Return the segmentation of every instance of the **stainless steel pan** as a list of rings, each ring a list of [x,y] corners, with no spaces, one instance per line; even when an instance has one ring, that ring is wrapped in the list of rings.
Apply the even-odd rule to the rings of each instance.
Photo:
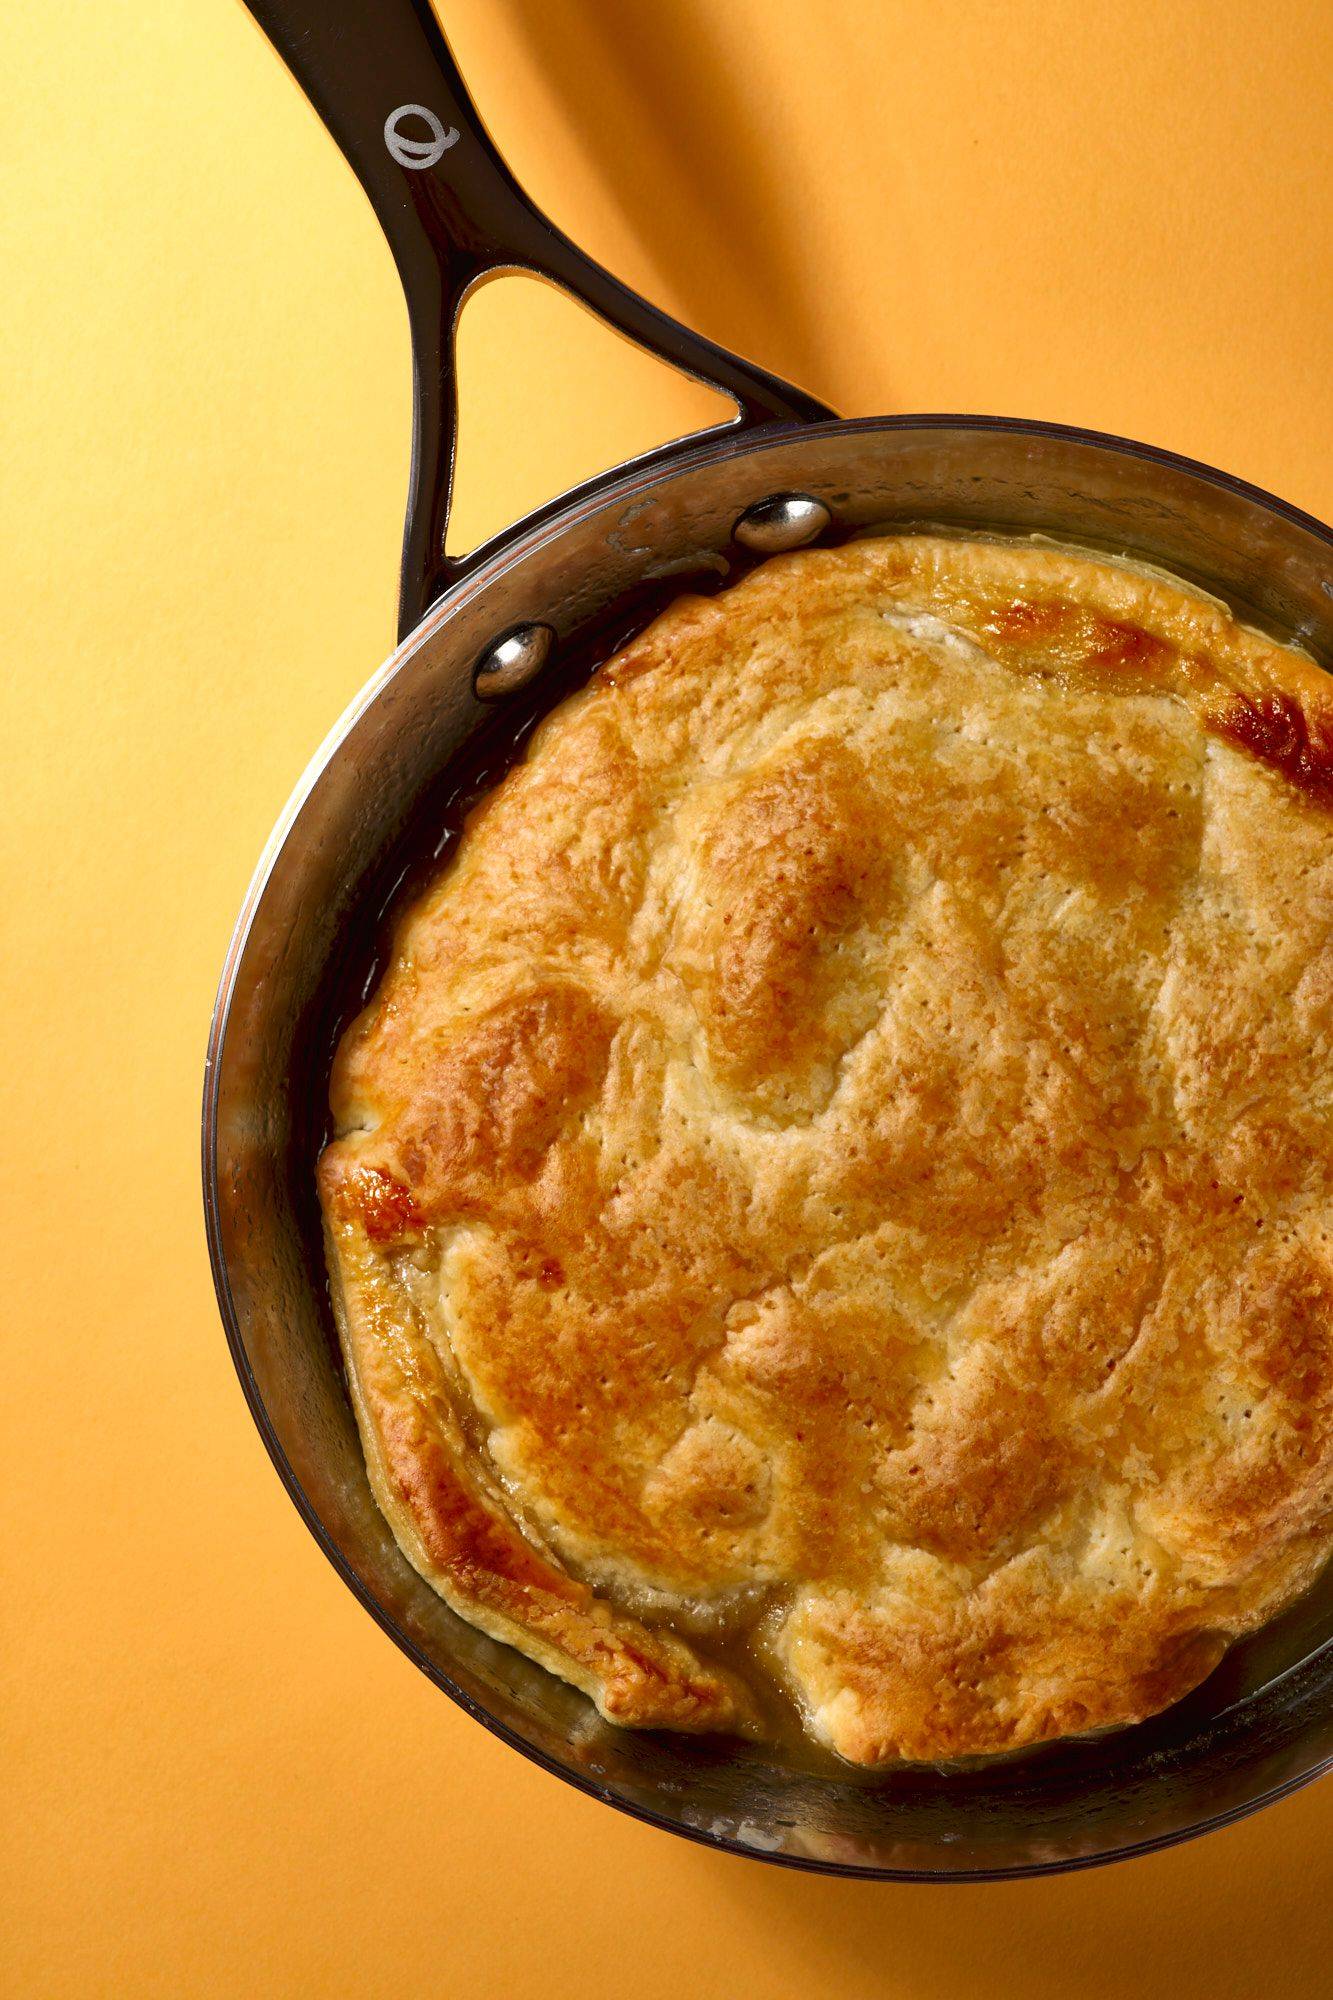
[[[516,1748],[593,1795],[669,1829],[736,1852],[829,1871],[890,1877],[973,1878],[1079,1866],[1161,1845],[1227,1821],[1289,1791],[1333,1763],[1333,1581],[1241,1648],[1187,1701],[1142,1727],[969,1770],[858,1774],[796,1752],[614,1731],[583,1697],[456,1618],[405,1563],[371,1497],[331,1327],[312,1191],[331,1038],[346,1002],[348,966],[367,965],[375,918],[415,842],[448,818],[448,795],[476,779],[479,750],[571,686],[595,656],[685,583],[716,581],[759,551],[876,527],[926,523],[1030,531],[1146,558],[1216,593],[1254,623],[1333,661],[1333,533],[1311,517],[1230,476],[1147,446],[1040,422],[945,415],[837,420],[817,401],[671,322],[582,255],[531,206],[487,138],[425,0],[251,0],[251,6],[357,171],[391,242],[408,296],[416,379],[415,447],[402,572],[401,644],[317,751],[258,864],[223,970],[208,1051],[203,1144],[208,1236],[222,1315],[249,1405],[286,1487],[331,1561],[392,1638],[457,1702]],[[461,562],[443,555],[454,444],[453,333],[465,294],[494,271],[534,271],[562,285],[631,337],[735,398],[737,420],[611,471],[530,516]]]

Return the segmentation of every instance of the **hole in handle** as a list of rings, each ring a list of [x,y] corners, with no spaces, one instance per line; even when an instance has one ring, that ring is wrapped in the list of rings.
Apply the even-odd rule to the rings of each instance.
[[[613,329],[556,285],[526,274],[507,272],[477,287],[463,307],[457,334],[458,440],[451,516],[445,554],[457,560],[529,511],[577,484],[658,445],[734,419],[738,408],[727,396],[685,375]]]

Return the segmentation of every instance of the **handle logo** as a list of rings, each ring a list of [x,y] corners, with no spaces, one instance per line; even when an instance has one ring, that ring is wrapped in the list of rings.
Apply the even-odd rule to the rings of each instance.
[[[392,158],[401,166],[412,171],[420,171],[435,166],[447,150],[457,143],[461,135],[457,128],[446,128],[436,114],[423,104],[409,103],[397,107],[384,122],[384,137],[386,146]],[[430,133],[430,138],[413,137],[403,132],[402,123],[409,118],[423,121]]]

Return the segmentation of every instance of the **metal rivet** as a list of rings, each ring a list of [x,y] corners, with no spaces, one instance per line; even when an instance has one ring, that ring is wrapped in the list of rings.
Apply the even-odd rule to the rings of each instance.
[[[489,646],[478,659],[473,669],[473,692],[482,701],[497,700],[526,686],[545,663],[556,636],[551,626],[541,623],[526,623],[514,627]]]
[[[771,495],[747,508],[733,528],[733,537],[745,547],[758,553],[772,554],[799,548],[812,541],[830,525],[831,515],[826,504],[807,494],[790,492]]]

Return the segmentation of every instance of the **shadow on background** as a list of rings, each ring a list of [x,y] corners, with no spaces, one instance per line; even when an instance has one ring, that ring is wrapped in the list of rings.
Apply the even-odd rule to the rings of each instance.
[[[703,332],[836,403],[835,361],[820,333],[819,274],[806,257],[800,205],[784,172],[779,120],[751,97],[719,46],[714,0],[676,0],[671,8],[626,8],[623,0],[504,0],[517,30],[524,35],[608,188],[659,268],[670,275],[677,312]]]
[[[777,1962],[791,1966],[790,1990],[842,1991],[852,2000],[874,1995],[915,2000],[980,2000],[1021,1991],[1031,2000],[1225,2000],[1248,2000],[1270,1993],[1286,2000],[1327,2000],[1333,1945],[1333,1782],[1325,1781],[1235,1826],[1163,1853],[1078,1874],[1004,1884],[954,1887],[844,1882],[803,1877],[744,1863],[710,1870],[709,1891],[730,1896],[748,1924],[757,1922]]]

